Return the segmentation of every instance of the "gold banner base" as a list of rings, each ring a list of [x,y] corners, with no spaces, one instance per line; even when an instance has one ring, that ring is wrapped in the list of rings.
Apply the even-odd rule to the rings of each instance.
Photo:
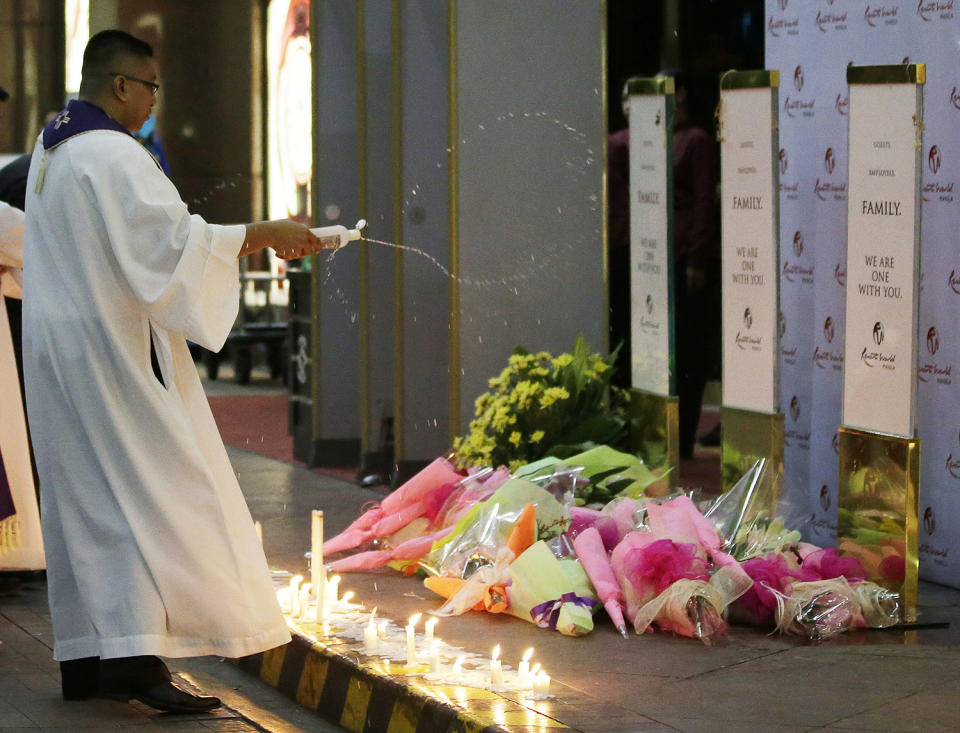
[[[918,590],[918,501],[920,482],[920,440],[850,429],[841,426],[839,430],[838,553],[859,559],[870,580],[900,594],[901,620],[907,623],[916,622]]]
[[[722,439],[721,464],[722,476],[722,491],[728,491],[761,459],[766,459],[771,469],[766,472],[766,486],[759,487],[764,500],[756,505],[757,509],[767,511],[771,517],[775,515],[784,468],[784,413],[763,413],[735,408],[724,407],[721,411]]]
[[[630,389],[631,443],[632,449],[651,469],[667,466],[675,476],[679,463],[679,398],[662,396],[642,390]]]

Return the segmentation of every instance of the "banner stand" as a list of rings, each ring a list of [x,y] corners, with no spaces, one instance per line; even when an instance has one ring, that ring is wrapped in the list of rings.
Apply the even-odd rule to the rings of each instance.
[[[778,90],[780,73],[776,70],[729,71],[720,76],[719,136],[721,152],[723,309],[723,388],[721,466],[723,491],[728,491],[759,459],[766,459],[773,470],[765,472],[767,485],[761,488],[761,509],[774,516],[784,474],[784,414],[780,411],[779,268]]]
[[[675,374],[673,226],[673,165],[674,79],[670,77],[636,78],[627,80],[624,90],[624,105],[629,120],[631,342],[631,377],[630,404],[632,449],[652,468],[666,467],[676,475],[679,465],[679,413]]]
[[[842,424],[839,428],[838,552],[860,560],[868,579],[900,594],[901,621],[916,622],[918,587],[918,501],[920,486],[921,441],[916,436],[916,408],[920,266],[920,159],[922,146],[924,63],[886,66],[849,66],[846,73],[850,90],[846,324]]]
[[[664,396],[637,389],[630,389],[631,449],[651,468],[666,466],[675,472],[679,464],[679,399],[674,396]]]
[[[901,622],[912,623],[917,620],[918,585],[918,503],[920,480],[921,440],[913,438],[906,438],[852,429],[841,426],[839,430],[839,527],[838,550],[841,554],[858,558],[873,581],[900,594]]]
[[[721,412],[722,438],[721,458],[722,490],[726,493],[759,459],[766,459],[773,470],[767,472],[769,485],[762,488],[761,495],[770,498],[762,504],[771,511],[776,507],[784,472],[784,413],[769,414],[729,407],[722,407]]]

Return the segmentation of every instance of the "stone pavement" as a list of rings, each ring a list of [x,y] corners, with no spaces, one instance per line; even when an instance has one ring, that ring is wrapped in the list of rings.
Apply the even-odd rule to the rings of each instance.
[[[138,703],[125,703],[107,700],[63,701],[60,695],[59,665],[52,659],[52,636],[46,594],[46,585],[41,576],[25,581],[18,593],[0,598],[0,733],[74,733],[78,731],[175,731],[179,733],[245,733],[249,731],[270,731],[274,733],[296,733],[303,730],[324,733],[342,730],[289,701],[273,689],[219,659],[169,660],[170,667],[188,690],[200,684],[205,692],[220,696],[226,705],[217,711],[196,715],[173,715],[160,713]]]
[[[504,647],[504,660],[517,660],[527,646],[536,647],[536,657],[552,675],[556,699],[538,707],[552,723],[505,725],[512,732],[567,727],[590,733],[625,733],[629,731],[724,731],[728,730],[797,731],[960,731],[960,591],[924,583],[920,595],[921,621],[948,621],[949,628],[853,632],[826,643],[813,645],[747,628],[733,628],[726,643],[709,647],[695,641],[656,633],[622,640],[601,612],[597,617],[597,629],[585,638],[571,639],[510,617],[476,613],[440,620],[436,634],[451,643],[485,655],[498,642]],[[354,520],[362,504],[381,495],[340,480],[239,450],[230,451],[254,517],[263,521],[265,549],[272,568],[305,574],[311,509],[324,509],[328,538]],[[410,614],[436,607],[439,601],[415,578],[405,578],[392,571],[344,575],[340,591],[354,590],[358,601],[401,624]],[[346,655],[359,660],[357,652],[348,650]]]

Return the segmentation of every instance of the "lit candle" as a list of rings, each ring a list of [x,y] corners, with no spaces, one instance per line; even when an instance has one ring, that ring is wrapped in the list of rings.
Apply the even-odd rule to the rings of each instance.
[[[550,679],[552,678],[544,672],[540,671],[533,680],[533,691],[535,696],[540,697],[545,697],[549,695]]]
[[[503,687],[503,676],[502,665],[499,657],[501,650],[499,643],[493,650],[490,663],[490,684],[494,689]]]
[[[289,614],[291,610],[291,591],[289,586],[284,586],[276,590],[277,600],[282,613]]]
[[[533,680],[541,669],[541,663],[536,663],[531,669],[529,673],[530,685],[532,689]]]
[[[325,607],[328,609],[333,609],[338,601],[338,589],[341,578],[337,575],[335,575],[326,582],[326,588],[324,594]]]
[[[529,661],[532,656],[534,649],[532,648],[528,648],[523,655],[518,668],[518,681],[520,689],[529,689],[531,686],[530,671],[530,663]]]
[[[313,510],[311,528],[311,580],[318,606],[318,616],[322,615],[319,609],[324,608],[324,602],[326,571],[323,561],[323,510]]]
[[[430,649],[430,670],[431,674],[438,675],[440,674],[440,663],[439,640],[434,639],[432,642]]]
[[[379,640],[375,621],[376,607],[371,614],[368,625],[364,628],[364,640],[365,652],[369,655],[374,654],[377,650]]]
[[[415,626],[419,620],[422,614],[418,613],[409,618],[408,624],[405,628],[406,634],[407,660],[407,665],[412,666],[416,665],[417,661],[416,655]]]
[[[339,601],[338,605],[345,608],[349,606],[350,602],[355,594],[353,591],[347,591]]]
[[[262,525],[260,521],[254,521],[254,527],[259,540],[261,547],[263,544],[263,534]]]
[[[425,623],[425,643],[430,644],[434,639],[434,628],[438,622],[438,618],[434,617],[428,619]]]
[[[465,659],[465,655],[459,655],[456,659],[453,665],[452,671],[453,677],[459,681],[462,674],[462,666]]]
[[[387,630],[388,621],[386,619],[379,621],[378,630],[378,635],[379,639],[383,640],[387,640],[388,636],[388,628]]]
[[[305,620],[309,620],[307,617],[308,603],[311,597],[311,589],[312,585],[309,581],[301,585],[299,591],[300,616]]]
[[[299,575],[295,575],[289,582],[291,603],[291,608],[290,613],[292,617],[299,618],[301,614],[300,593],[300,585],[303,580],[303,576]]]

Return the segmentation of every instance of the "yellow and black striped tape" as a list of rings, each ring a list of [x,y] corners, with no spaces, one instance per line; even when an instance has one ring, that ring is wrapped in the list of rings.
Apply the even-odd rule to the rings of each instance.
[[[366,665],[295,632],[293,640],[287,645],[238,660],[239,667],[256,675],[305,707],[355,733],[507,733],[512,730],[570,729],[565,725],[549,716],[492,692],[467,687],[427,684],[411,678],[393,676],[376,664]]]

